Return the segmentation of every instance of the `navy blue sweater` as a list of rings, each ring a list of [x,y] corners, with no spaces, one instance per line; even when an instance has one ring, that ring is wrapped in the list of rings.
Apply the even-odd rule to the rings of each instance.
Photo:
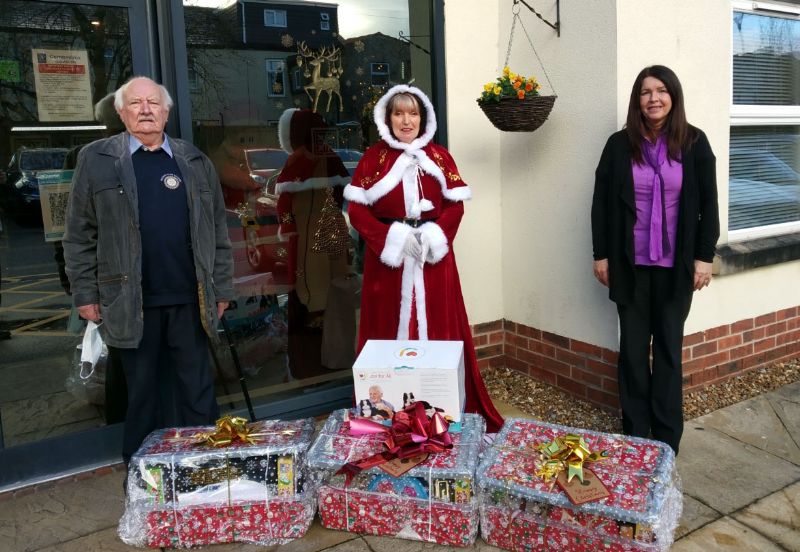
[[[142,276],[143,308],[192,303],[198,300],[197,283],[192,250],[186,187],[176,161],[163,150],[149,151],[138,149],[132,156],[137,185],[139,218],[142,247]]]

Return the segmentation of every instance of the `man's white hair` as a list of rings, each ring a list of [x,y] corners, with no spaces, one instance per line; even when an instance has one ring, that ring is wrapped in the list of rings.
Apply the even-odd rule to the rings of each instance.
[[[169,111],[173,105],[173,101],[167,89],[162,85],[145,76],[134,76],[127,81],[118,89],[114,92],[114,106],[117,111],[121,110],[124,105],[124,96],[132,82],[137,80],[144,79],[153,83],[159,90],[164,107]]]

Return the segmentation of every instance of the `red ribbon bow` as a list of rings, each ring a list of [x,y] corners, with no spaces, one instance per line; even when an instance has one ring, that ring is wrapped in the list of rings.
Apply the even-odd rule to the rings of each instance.
[[[429,418],[426,414],[425,409],[419,401],[394,414],[390,427],[368,419],[358,418],[349,420],[349,434],[353,436],[382,433],[388,434],[383,442],[385,450],[363,459],[345,464],[336,473],[345,475],[345,486],[349,485],[355,475],[374,466],[379,466],[394,459],[403,459],[426,453],[438,453],[453,447],[452,439],[448,431],[448,424],[440,412],[436,412]]]

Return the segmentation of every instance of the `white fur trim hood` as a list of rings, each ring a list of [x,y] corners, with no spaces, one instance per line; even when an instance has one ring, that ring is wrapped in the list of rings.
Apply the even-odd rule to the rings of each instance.
[[[466,186],[449,189],[444,175],[440,167],[429,158],[423,148],[430,144],[437,129],[436,117],[432,104],[427,96],[418,88],[406,85],[396,85],[387,91],[374,107],[373,118],[381,138],[392,148],[403,152],[384,176],[367,190],[349,184],[345,189],[345,196],[348,200],[367,205],[372,205],[402,182],[406,188],[412,186],[413,172],[419,170],[432,176],[439,182],[444,197],[451,201],[462,201],[471,198],[471,190]],[[389,102],[394,96],[401,93],[411,93],[418,98],[426,112],[426,125],[423,133],[411,143],[404,143],[395,138],[386,122],[386,115]],[[432,208],[430,201],[424,198],[417,198],[413,205],[409,205],[406,214],[412,218],[419,218],[421,213]]]
[[[401,84],[390,88],[378,102],[373,110],[373,118],[381,138],[393,148],[405,151],[411,151],[420,150],[430,143],[437,129],[436,117],[433,106],[428,97],[419,88]],[[404,143],[395,138],[385,121],[388,103],[396,95],[402,93],[410,93],[414,95],[421,101],[426,112],[427,121],[424,133],[410,143]]]
[[[300,110],[296,108],[290,108],[285,110],[279,119],[278,126],[278,137],[280,146],[286,153],[291,154],[293,151],[290,138],[291,124],[291,119],[295,112]]]

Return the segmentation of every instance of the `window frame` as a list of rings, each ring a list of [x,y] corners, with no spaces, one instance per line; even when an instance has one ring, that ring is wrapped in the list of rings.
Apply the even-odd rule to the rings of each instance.
[[[733,127],[756,126],[789,126],[800,125],[800,105],[784,106],[737,104],[733,104],[733,45],[732,43],[729,58],[731,75],[730,88],[731,103],[730,108],[729,135]],[[774,2],[735,0],[731,0],[731,23],[736,12],[740,12],[760,16],[800,20],[800,5],[796,6]],[[800,232],[800,220],[777,224],[732,230],[728,230],[728,242],[733,243],[792,233]],[[730,158],[730,142],[727,150]],[[730,199],[728,199],[728,209],[730,209]]]
[[[370,62],[370,86],[383,86],[388,85],[391,81],[390,73],[391,67],[390,63],[386,62]],[[381,83],[374,83],[374,78],[376,75],[381,76],[385,76],[387,82]],[[376,72],[374,69],[375,66],[385,66],[385,72]]]
[[[267,97],[285,97],[287,92],[286,87],[287,80],[286,69],[286,61],[283,59],[269,58],[265,60],[265,66],[267,82]],[[277,75],[278,71],[271,68],[271,63],[277,63],[281,65],[280,73],[282,77],[282,93],[275,93],[273,89],[274,80],[271,77],[272,74]]]
[[[263,17],[264,27],[281,28],[288,28],[288,23],[287,10],[271,9],[265,8],[263,12]],[[277,22],[277,14],[282,14],[283,24]],[[274,23],[268,23],[268,14],[273,16]]]

